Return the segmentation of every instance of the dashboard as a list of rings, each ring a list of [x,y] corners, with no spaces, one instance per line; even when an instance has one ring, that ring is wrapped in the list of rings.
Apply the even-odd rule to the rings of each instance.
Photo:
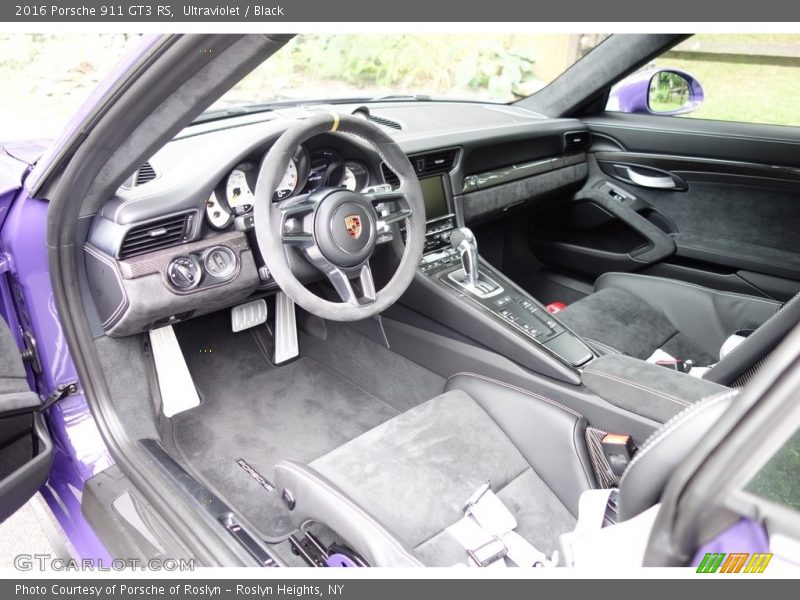
[[[97,207],[83,207],[85,280],[96,335],[127,336],[226,308],[279,290],[262,259],[254,232],[253,199],[258,175],[267,152],[286,129],[319,108],[299,106],[190,126],[140,166],[113,196]],[[429,257],[442,250],[453,227],[482,223],[534,204],[552,192],[580,185],[587,177],[588,136],[577,148],[569,145],[587,129],[576,119],[549,119],[518,107],[464,102],[401,102],[370,105],[337,105],[331,109],[363,115],[392,137],[409,158],[422,187],[427,217],[425,252]],[[369,142],[347,134],[322,133],[305,141],[295,152],[272,197],[272,202],[291,202],[294,197],[327,185],[357,191],[377,187],[394,188],[400,183]],[[397,256],[403,242],[403,228],[398,223],[390,241],[381,247],[384,257]],[[320,278],[320,273],[298,255],[296,277],[309,283]],[[381,275],[372,263],[377,282]]]

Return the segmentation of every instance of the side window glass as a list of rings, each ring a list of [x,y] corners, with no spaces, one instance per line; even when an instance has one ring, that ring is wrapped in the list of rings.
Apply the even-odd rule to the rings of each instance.
[[[764,499],[800,512],[800,430],[798,430],[769,460],[747,484],[744,490]]]
[[[615,85],[611,90],[606,110],[622,112],[766,124],[800,126],[800,104],[793,100],[800,91],[800,34],[703,34],[691,37]]]

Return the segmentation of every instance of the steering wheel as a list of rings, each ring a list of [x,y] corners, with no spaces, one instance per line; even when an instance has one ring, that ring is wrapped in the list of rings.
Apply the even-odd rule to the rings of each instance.
[[[262,162],[254,192],[254,227],[261,256],[275,281],[291,300],[309,312],[323,318],[338,321],[360,320],[380,313],[400,298],[412,281],[423,252],[425,232],[425,209],[422,193],[413,168],[405,154],[392,138],[366,119],[330,112],[322,112],[292,126],[277,139]],[[379,157],[399,176],[400,186],[397,190],[362,193],[327,186],[277,203],[273,203],[273,196],[298,146],[312,137],[327,132],[339,132],[353,135],[369,142]],[[390,280],[380,291],[376,292],[369,262],[378,244],[389,240],[393,224],[405,221],[406,233],[405,248],[396,271]],[[298,252],[326,277],[341,298],[342,302],[327,301],[308,290],[292,272],[288,252]]]

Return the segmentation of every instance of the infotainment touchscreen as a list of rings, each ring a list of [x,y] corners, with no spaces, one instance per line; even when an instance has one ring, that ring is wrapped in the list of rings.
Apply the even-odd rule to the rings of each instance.
[[[448,205],[444,179],[442,175],[420,179],[419,181],[423,195],[425,205],[427,222],[447,215],[450,213]]]

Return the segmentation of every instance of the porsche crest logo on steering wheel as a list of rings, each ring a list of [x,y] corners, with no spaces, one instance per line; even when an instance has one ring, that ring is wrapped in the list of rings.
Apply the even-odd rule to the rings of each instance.
[[[361,220],[359,215],[353,214],[345,217],[344,219],[347,232],[353,239],[359,239],[362,233],[362,225]]]

